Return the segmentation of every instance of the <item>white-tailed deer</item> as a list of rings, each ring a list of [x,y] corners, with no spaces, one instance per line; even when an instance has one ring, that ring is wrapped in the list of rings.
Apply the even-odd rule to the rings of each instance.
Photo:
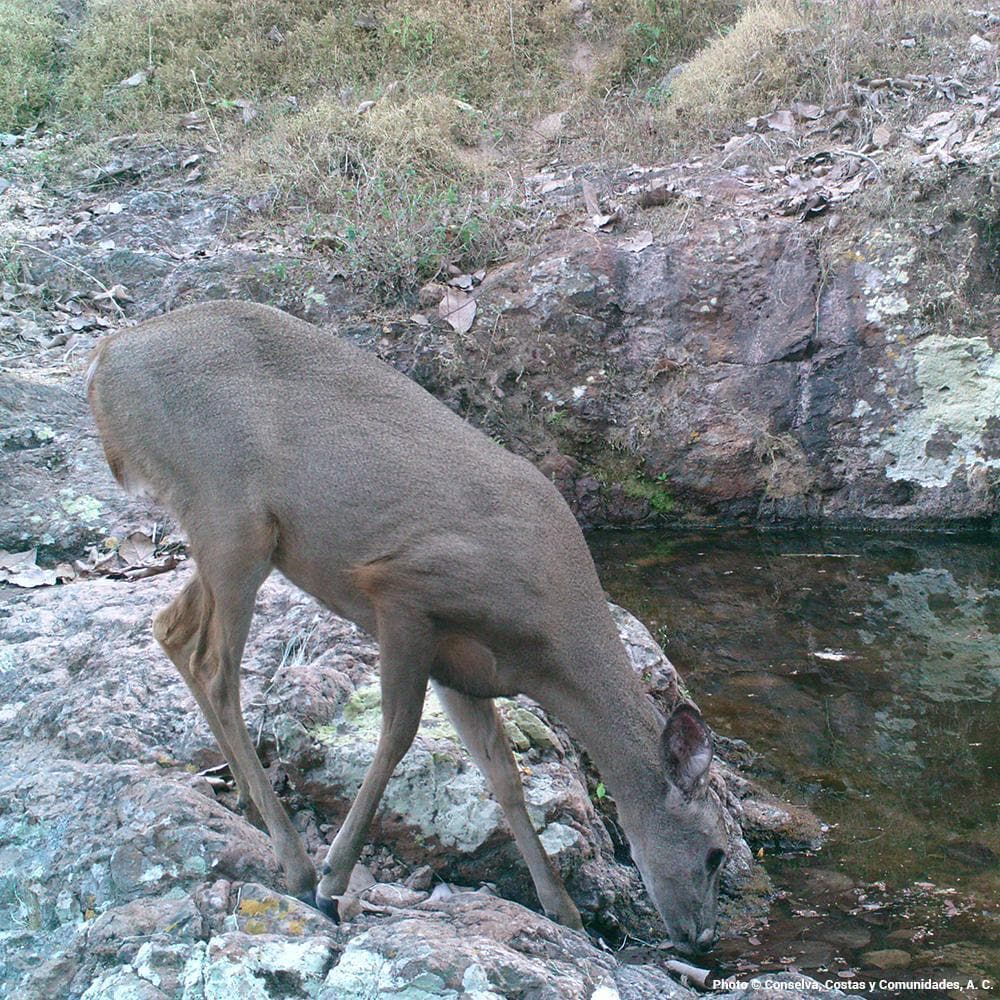
[[[417,732],[428,682],[432,682],[444,707],[502,806],[546,914],[579,929],[581,918],[540,842],[526,811],[520,778],[492,699],[523,692],[562,720],[586,748],[613,795],[639,871],[676,948],[700,952],[714,941],[718,883],[727,842],[715,799],[705,793],[712,740],[695,708],[683,704],[664,721],[631,668],[579,527],[556,488],[528,462],[503,449],[391,367],[340,339],[269,307],[229,301],[185,308],[102,340],[88,370],[88,395],[112,472],[128,491],[148,491],[174,512],[187,533],[197,570],[174,601],[154,618],[154,634],[188,685],[230,764],[243,804],[253,801],[267,827],[291,892],[332,914],[334,898],[344,893],[386,784]],[[383,720],[377,750],[359,793],[326,856],[321,880],[261,767],[240,711],[240,662],[259,586],[274,568],[330,608],[368,630],[379,642]]]

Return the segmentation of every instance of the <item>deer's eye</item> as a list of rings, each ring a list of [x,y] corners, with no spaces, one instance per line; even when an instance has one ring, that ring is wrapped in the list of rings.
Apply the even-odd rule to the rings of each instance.
[[[717,848],[710,851],[706,859],[706,869],[709,874],[714,874],[721,866],[725,859],[725,852]]]

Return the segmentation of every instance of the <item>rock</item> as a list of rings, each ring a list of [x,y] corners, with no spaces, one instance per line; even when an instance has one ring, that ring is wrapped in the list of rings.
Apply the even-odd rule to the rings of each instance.
[[[871,933],[865,927],[846,922],[830,926],[825,926],[818,932],[821,937],[838,948],[850,951],[857,951],[869,945],[871,941]]]
[[[821,825],[814,814],[807,809],[765,798],[748,798],[742,801],[742,823],[748,830],[752,830],[756,841],[767,839],[777,850],[817,849],[824,839]]]
[[[124,535],[125,524],[148,524],[163,518],[148,507],[129,498],[113,480],[82,397],[82,379],[73,392],[55,386],[0,374],[0,549],[19,551],[37,547],[41,564],[83,557],[88,545],[100,544],[109,535]]]
[[[995,288],[971,263],[958,273],[915,280],[918,250],[898,232],[876,228],[857,238],[852,252],[831,258],[803,245],[800,223],[734,214],[721,205],[731,175],[700,179],[699,189],[717,187],[712,214],[633,253],[628,242],[592,237],[573,229],[550,232],[529,260],[512,262],[491,272],[477,293],[480,309],[497,313],[497,334],[484,327],[476,350],[443,334],[435,344],[415,328],[386,346],[389,358],[459,410],[506,429],[506,441],[549,471],[581,522],[595,524],[758,522],[784,524],[825,522],[899,526],[988,525],[1000,508],[992,468],[1000,459],[1000,439],[993,428],[1000,358],[992,340]],[[928,319],[924,306],[952,280],[972,302],[980,293],[992,305],[983,313],[965,309],[962,327]],[[539,195],[555,211],[571,209],[569,187]],[[969,226],[954,236],[957,246],[980,247],[980,237]],[[620,178],[619,191],[637,188],[635,174]],[[654,174],[642,173],[641,185],[653,184]]]
[[[240,888],[230,922],[238,930],[249,935],[277,935],[287,937],[335,936],[337,925],[316,909],[298,900],[256,883],[246,883]]]
[[[907,968],[911,962],[911,956],[909,952],[898,949],[885,949],[866,952],[861,956],[863,962],[868,966],[887,971]]]
[[[806,869],[802,874],[808,879],[809,884],[829,893],[838,893],[847,891],[854,887],[856,881],[844,872],[826,869]]]
[[[409,888],[418,891],[428,891],[433,884],[434,878],[434,873],[432,867],[425,865],[421,865],[414,870],[406,880],[405,884]]]
[[[606,953],[597,950],[583,934],[562,928],[509,902],[472,893],[458,893],[440,901],[423,903],[414,911],[396,914],[351,940],[337,965],[329,972],[317,1000],[358,1000],[389,991],[426,998],[452,998],[471,995],[487,1000],[513,996],[590,1000],[603,987],[608,995],[635,998],[687,1000],[695,995],[672,982],[662,971],[648,967],[621,967]]]
[[[363,894],[364,901],[376,906],[403,908],[411,907],[424,900],[428,897],[428,893],[424,891],[418,891],[399,884],[378,883],[365,890]]]
[[[310,990],[326,979],[325,965],[388,909],[430,926],[443,918],[424,897],[436,878],[473,886],[495,882],[498,891],[537,907],[533,889],[495,801],[440,710],[430,701],[417,741],[391,784],[371,837],[415,869],[408,885],[371,885],[371,872],[352,889],[371,907],[340,928],[281,891],[281,878],[266,836],[227,808],[195,770],[221,760],[211,735],[175,670],[151,639],[149,615],[176,595],[190,568],[132,582],[99,579],[66,586],[4,592],[4,649],[0,683],[0,739],[8,763],[0,782],[0,862],[13,876],[0,885],[0,927],[9,931],[0,988],[16,995],[174,995],[173,983],[283,983],[281,941],[299,947]],[[263,585],[243,666],[244,707],[251,732],[261,734],[263,755],[316,856],[326,849],[317,825],[337,827],[372,752],[378,729],[377,648],[369,638],[275,575]],[[658,923],[634,869],[616,860],[608,831],[591,803],[576,751],[558,721],[520,697],[506,706],[521,732],[530,733],[526,796],[544,841],[582,910],[603,929],[658,935]],[[566,982],[599,984],[606,972],[623,996],[667,996],[672,982],[657,970],[622,968],[604,954],[585,951],[586,961]],[[719,770],[712,785],[732,809],[732,860],[724,876],[731,892],[751,883],[756,872],[735,820],[750,783]],[[478,901],[454,903],[472,924],[447,918],[473,954],[489,905],[500,904],[507,929],[553,925],[515,903],[464,892]],[[678,685],[673,669],[641,624],[615,608],[638,670],[669,692]],[[527,981],[544,982],[544,965],[530,955],[515,962]],[[559,929],[548,929],[555,955],[568,948]],[[348,981],[352,958],[339,974]]]

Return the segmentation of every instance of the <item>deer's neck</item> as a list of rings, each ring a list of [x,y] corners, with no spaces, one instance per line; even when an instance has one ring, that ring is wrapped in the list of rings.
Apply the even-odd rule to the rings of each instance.
[[[560,675],[559,687],[538,700],[567,726],[575,737],[588,751],[604,783],[613,796],[624,821],[641,813],[644,804],[661,791],[660,737],[663,722],[631,665],[613,623],[609,622],[612,633],[604,642],[575,644],[576,648],[561,657],[562,662],[571,666]]]

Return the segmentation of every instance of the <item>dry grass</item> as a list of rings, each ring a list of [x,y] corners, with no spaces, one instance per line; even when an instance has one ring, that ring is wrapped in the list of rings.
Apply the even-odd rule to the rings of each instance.
[[[123,124],[158,111],[188,111],[202,100],[191,79],[194,73],[209,101],[246,99],[260,102],[290,94],[305,102],[315,93],[349,91],[361,98],[392,80],[400,80],[417,92],[446,94],[476,104],[532,103],[545,100],[546,86],[558,71],[552,56],[567,25],[564,3],[515,0],[495,5],[474,5],[448,0],[334,4],[311,0],[93,0],[90,17],[75,46],[72,67],[63,90],[63,105],[76,114]],[[142,69],[152,70],[150,82],[138,88],[119,88],[115,85]]]
[[[32,0],[0,0],[0,131],[14,131],[34,123],[46,109],[53,95],[58,58],[57,39],[61,29],[54,4]]]
[[[608,88],[623,87],[640,88],[647,82],[661,75],[682,59],[688,58],[710,38],[736,21],[747,6],[746,0],[592,0],[592,25],[586,33],[591,39],[601,44],[605,57],[599,73],[599,82]]]
[[[722,132],[741,120],[799,99],[831,107],[851,100],[851,87],[859,78],[925,71],[957,40],[961,43],[976,27],[975,21],[951,0],[858,0],[846,3],[829,0],[760,0],[750,5],[730,31],[716,38],[691,59],[671,86],[658,120],[683,135],[699,129],[710,133]]]
[[[828,105],[849,101],[857,77],[922,71],[979,27],[954,0],[595,0],[507,0],[497,5],[466,0],[155,0],[90,0],[86,17],[58,66],[58,31],[66,31],[42,0],[0,0],[0,48],[14,44],[12,56],[0,59],[0,116],[25,125],[47,108],[74,134],[152,133],[176,142],[181,116],[194,110],[210,119],[201,136],[222,149],[221,175],[229,186],[266,197],[276,211],[295,212],[334,249],[339,267],[388,295],[408,291],[450,262],[473,268],[489,262],[509,235],[518,195],[503,162],[552,154],[531,132],[531,124],[549,111],[568,111],[558,153],[567,161],[599,160],[612,168],[623,161],[682,156],[715,140],[744,119],[800,99]],[[121,85],[142,70],[138,85]],[[362,115],[358,104],[377,101]]]
[[[225,162],[230,182],[248,193],[269,190],[276,209],[294,206],[307,210],[313,231],[333,254],[339,268],[386,298],[406,292],[438,274],[449,262],[475,267],[489,262],[501,250],[513,212],[510,197],[490,196],[490,172],[476,160],[473,144],[478,140],[481,116],[467,105],[442,96],[400,97],[392,94],[361,115],[332,99],[320,100],[304,113],[290,114],[240,146]]]

